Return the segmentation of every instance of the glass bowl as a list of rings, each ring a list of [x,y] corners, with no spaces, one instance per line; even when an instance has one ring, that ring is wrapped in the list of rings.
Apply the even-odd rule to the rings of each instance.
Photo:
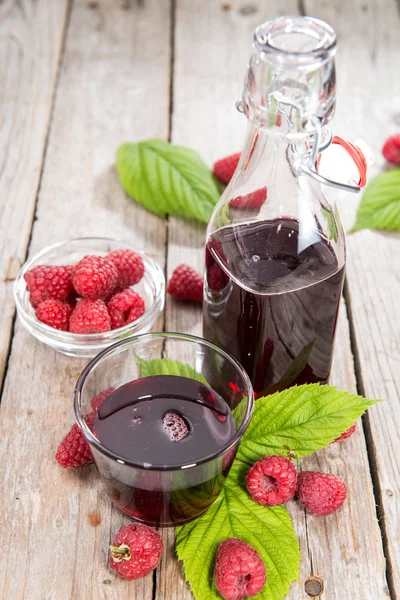
[[[205,340],[192,336],[173,333],[149,333],[120,341],[102,352],[87,365],[77,382],[74,405],[77,422],[89,444],[104,486],[111,500],[119,509],[132,518],[152,526],[164,527],[180,525],[198,517],[209,508],[221,492],[241,439],[250,422],[254,404],[253,390],[249,377],[241,365],[227,353]],[[175,412],[188,423],[189,433],[183,438],[168,440],[164,429],[164,418]],[[89,427],[85,419],[95,408],[99,410],[94,424]],[[132,445],[133,435],[138,442],[137,452]],[[105,405],[99,407],[99,394]],[[111,396],[121,386],[125,387]],[[192,408],[194,402],[197,406],[196,411]]]
[[[95,356],[102,350],[121,339],[134,334],[146,333],[150,329],[163,309],[165,297],[165,280],[163,272],[159,265],[145,253],[136,249],[126,242],[107,238],[79,238],[63,242],[47,247],[37,254],[23,265],[14,283],[14,296],[18,315],[24,327],[36,338],[59,352],[73,357],[91,358]],[[24,276],[27,271],[40,264],[51,265],[64,265],[75,264],[86,255],[93,255],[104,256],[117,249],[130,249],[141,255],[145,266],[145,272],[141,281],[132,288],[144,298],[146,310],[144,314],[135,321],[117,329],[97,334],[77,334],[58,330],[38,321],[35,315],[35,309],[31,306]]]

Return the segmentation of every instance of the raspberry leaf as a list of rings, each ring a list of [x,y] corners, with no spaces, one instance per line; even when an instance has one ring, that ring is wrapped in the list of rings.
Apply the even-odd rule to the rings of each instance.
[[[270,393],[277,391],[281,389],[289,387],[296,379],[306,366],[312,351],[315,342],[315,338],[313,341],[303,347],[299,353],[294,359],[287,369],[283,374],[280,380],[270,389]]]
[[[161,140],[149,140],[137,143],[124,143],[117,149],[116,166],[122,186],[129,195],[149,210],[161,216],[172,214],[196,219],[204,223],[208,222],[214,207],[220,196],[220,188],[211,171],[196,152],[188,148],[171,144]]]
[[[400,168],[386,171],[375,177],[368,185],[364,193],[357,212],[356,221],[350,232],[365,229],[376,229],[400,231]]]
[[[237,457],[248,464],[252,464],[260,458],[267,455],[278,455],[299,458],[314,452],[326,446],[349,428],[367,409],[379,400],[370,400],[326,385],[308,384],[309,385],[296,386],[257,400],[251,422],[242,439],[238,452]]]
[[[210,386],[204,377],[189,365],[176,360],[165,358],[149,360],[145,360],[139,357],[136,357],[140,365],[140,373],[141,377],[145,377],[159,375],[172,375],[184,377],[195,380],[207,386]]]
[[[190,584],[196,600],[221,600],[213,581],[213,573],[217,548],[222,541],[230,537],[236,537],[244,540],[258,551],[265,565],[267,573],[267,581],[262,591],[257,597],[263,600],[281,600],[287,593],[293,580],[298,579],[300,559],[299,545],[290,518],[284,506],[264,507],[255,503],[247,493],[244,480],[247,472],[247,466],[235,460],[222,492],[218,499],[202,517],[177,529],[176,547],[179,560],[183,561],[186,578]]]

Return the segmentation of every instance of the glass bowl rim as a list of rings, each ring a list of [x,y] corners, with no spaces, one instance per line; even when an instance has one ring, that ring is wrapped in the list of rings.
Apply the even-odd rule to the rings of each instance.
[[[101,453],[121,464],[145,470],[160,471],[173,471],[188,470],[208,462],[230,450],[241,438],[249,425],[254,409],[254,391],[249,376],[242,366],[233,356],[206,340],[197,336],[175,332],[152,332],[131,336],[111,345],[101,352],[88,363],[78,378],[74,393],[74,411],[77,422],[86,439]],[[249,392],[247,396],[248,402],[245,415],[240,426],[230,440],[223,445],[216,451],[194,462],[181,464],[177,466],[159,465],[152,465],[148,463],[131,461],[103,446],[91,431],[83,417],[80,406],[82,388],[88,376],[103,359],[119,347],[140,341],[154,338],[177,339],[206,346],[220,355],[231,363],[240,374]]]
[[[33,329],[38,331],[48,338],[47,345],[53,340],[79,348],[86,345],[89,349],[92,345],[97,346],[108,342],[112,343],[114,338],[128,334],[135,335],[135,329],[139,330],[157,317],[163,308],[165,287],[165,276],[159,264],[146,252],[138,249],[128,242],[121,239],[97,236],[86,236],[67,239],[45,247],[23,263],[15,279],[13,288],[14,299],[18,314],[22,317],[22,322],[26,321]],[[39,321],[25,309],[19,288],[25,273],[30,270],[35,263],[52,251],[72,243],[87,242],[95,242],[114,243],[124,245],[138,254],[158,272],[159,280],[151,276],[151,281],[154,287],[153,300],[151,307],[140,317],[131,323],[119,328],[105,332],[89,334],[78,334],[55,329]]]

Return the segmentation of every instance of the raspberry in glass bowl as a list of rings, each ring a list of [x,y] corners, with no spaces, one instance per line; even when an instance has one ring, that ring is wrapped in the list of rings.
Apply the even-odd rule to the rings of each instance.
[[[149,332],[163,308],[165,296],[165,281],[162,269],[150,256],[125,242],[113,239],[92,237],[75,239],[50,246],[41,251],[23,265],[14,283],[14,296],[18,314],[23,325],[34,337],[58,351],[71,356],[90,358],[117,341],[129,336]],[[123,250],[133,251],[137,257],[138,265],[130,265],[125,259]],[[85,333],[91,329],[86,324],[94,322],[97,333]],[[49,287],[44,279],[54,275]],[[81,299],[74,286],[86,295]],[[104,259],[112,260],[114,266],[110,266]],[[54,285],[56,299],[51,297]],[[38,266],[46,266],[42,273]],[[81,260],[88,256],[97,258]],[[78,264],[79,268],[70,270]],[[95,297],[100,294],[101,299]]]

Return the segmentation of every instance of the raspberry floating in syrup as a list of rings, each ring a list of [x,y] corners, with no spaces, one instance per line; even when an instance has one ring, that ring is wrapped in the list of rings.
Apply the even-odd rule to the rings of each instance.
[[[180,441],[187,437],[190,433],[190,429],[185,419],[180,415],[176,412],[166,412],[163,418],[163,428],[169,437],[171,441]]]

